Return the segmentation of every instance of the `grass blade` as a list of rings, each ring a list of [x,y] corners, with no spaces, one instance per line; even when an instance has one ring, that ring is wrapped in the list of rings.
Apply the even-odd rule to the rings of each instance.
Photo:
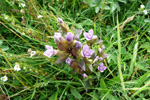
[[[133,70],[136,60],[138,48],[138,33],[137,35],[136,44],[135,44],[133,52],[133,56],[131,61],[129,73],[131,75],[133,71]]]
[[[120,36],[120,31],[119,27],[118,14],[117,15],[117,32],[118,44],[118,48],[117,61],[119,73],[122,86],[122,87],[125,92],[125,87],[122,73],[121,68],[120,62],[121,58],[121,46],[120,39],[121,41]]]

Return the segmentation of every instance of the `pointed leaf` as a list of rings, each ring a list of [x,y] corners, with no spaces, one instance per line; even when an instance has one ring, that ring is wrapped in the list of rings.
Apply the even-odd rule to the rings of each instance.
[[[2,51],[5,51],[9,49],[9,47],[7,46],[1,46]]]
[[[79,67],[83,69],[85,71],[86,70],[84,58],[83,60],[82,58],[80,62],[78,62]]]
[[[78,99],[81,99],[82,97],[78,91],[77,91],[75,87],[71,87],[70,90],[72,95]]]
[[[125,0],[118,0],[121,2],[126,4],[128,2]]]
[[[51,100],[57,100],[58,92],[56,92],[48,99]]]
[[[101,8],[97,6],[95,9],[95,12],[98,13],[100,9]]]
[[[141,86],[145,81],[148,77],[149,78],[150,75],[149,71],[143,75],[139,78],[138,79],[137,83],[136,83],[135,87],[141,87]]]
[[[103,79],[100,79],[100,86],[103,90],[104,89],[104,90],[101,91],[101,93],[102,93],[106,94],[107,92],[107,90],[105,90],[106,89],[108,88],[107,87]]]

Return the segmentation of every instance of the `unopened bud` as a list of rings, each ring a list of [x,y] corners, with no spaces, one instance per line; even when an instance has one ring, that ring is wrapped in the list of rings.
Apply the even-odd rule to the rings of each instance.
[[[22,15],[25,13],[24,9],[21,9],[20,12]]]
[[[54,40],[56,43],[60,42],[62,36],[61,33],[55,32],[54,35]]]
[[[102,49],[100,47],[98,50],[99,55],[100,54],[102,53]]]
[[[79,49],[83,47],[82,46],[81,42],[77,41],[75,41],[75,48]]]
[[[109,54],[104,54],[103,56],[104,60],[108,55]]]
[[[61,18],[58,18],[58,21],[60,24],[64,22],[63,21]]]
[[[100,56],[99,61],[102,61],[104,59],[101,57]]]
[[[66,39],[68,42],[72,42],[74,38],[74,34],[70,33],[72,32],[67,32]]]
[[[105,46],[103,45],[101,47],[103,51],[105,48]]]

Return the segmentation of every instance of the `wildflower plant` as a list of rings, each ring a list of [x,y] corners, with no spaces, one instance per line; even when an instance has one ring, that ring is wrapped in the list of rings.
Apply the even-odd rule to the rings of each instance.
[[[83,34],[85,38],[85,41],[80,41],[80,38],[79,38],[82,33],[82,30],[74,29],[71,31],[65,22],[60,18],[58,18],[58,21],[61,27],[63,33],[61,33],[55,32],[53,37],[55,42],[57,43],[58,50],[54,50],[52,46],[48,46],[48,45],[45,46],[47,50],[43,53],[46,56],[50,58],[52,55],[56,55],[60,57],[56,60],[57,65],[59,63],[66,62],[68,65],[85,78],[86,78],[94,73],[98,73],[103,72],[105,71],[107,67],[105,65],[104,67],[103,61],[108,55],[109,54],[105,54],[105,47],[102,43],[102,40],[100,40],[98,47],[100,48],[96,49],[93,48],[95,48],[94,45],[98,40],[98,38],[94,33],[93,29],[90,29],[89,32],[84,32]]]

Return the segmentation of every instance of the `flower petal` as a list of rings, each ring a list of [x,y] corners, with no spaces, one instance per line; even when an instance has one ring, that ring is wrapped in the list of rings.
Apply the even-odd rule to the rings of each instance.
[[[49,49],[52,50],[54,48],[52,46],[46,45],[45,46],[48,51]]]
[[[88,33],[92,35],[93,35],[94,32],[93,29],[90,29]]]
[[[89,46],[86,44],[85,46],[84,44],[83,51],[86,52],[84,51],[89,50]]]
[[[83,58],[84,56],[83,50],[82,49],[81,54]]]
[[[51,57],[53,55],[53,51],[49,50],[46,50],[43,54],[48,57]]]
[[[95,51],[91,49],[89,51],[91,56]]]

